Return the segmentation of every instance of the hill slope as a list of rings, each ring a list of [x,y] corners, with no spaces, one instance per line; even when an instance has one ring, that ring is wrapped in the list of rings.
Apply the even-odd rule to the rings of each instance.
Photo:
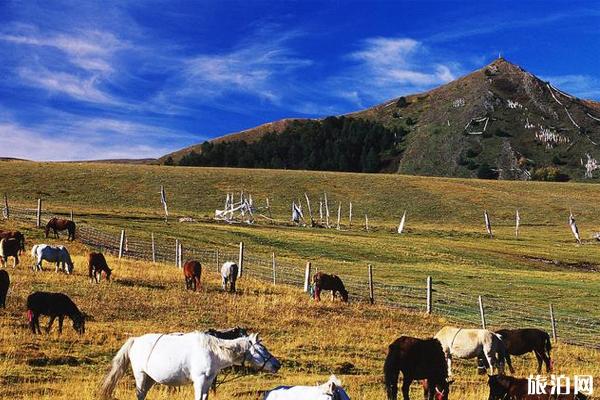
[[[393,129],[402,129],[408,132],[397,146],[397,155],[394,163],[396,172],[411,174],[465,177],[483,176],[504,179],[582,179],[586,171],[585,164],[593,165],[600,154],[600,103],[579,99],[563,92],[504,59],[499,58],[487,66],[461,78],[425,93],[397,98],[369,109],[349,114],[345,117],[367,119]],[[291,122],[300,120],[283,120],[216,139],[215,142],[238,141],[256,142],[268,132],[285,133]],[[176,161],[193,150],[199,152],[199,144],[169,155]],[[563,175],[557,176],[558,168]]]

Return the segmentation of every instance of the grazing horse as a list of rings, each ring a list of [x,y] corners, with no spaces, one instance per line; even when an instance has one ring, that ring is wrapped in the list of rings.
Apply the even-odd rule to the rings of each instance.
[[[249,335],[247,329],[238,326],[238,327],[222,330],[213,329],[211,328],[204,332],[205,333],[220,339],[231,340],[243,337],[247,337]],[[218,387],[217,380],[217,376],[215,375],[212,386],[213,393],[216,393],[217,385]],[[230,368],[236,368],[234,365]]]
[[[336,292],[340,294],[343,302],[348,302],[348,293],[341,279],[336,275],[332,275],[326,274],[322,272],[318,272],[313,275],[314,289],[314,300],[320,301],[321,299],[320,294],[322,290],[332,290],[332,300],[335,298]]]
[[[552,363],[550,355],[551,345],[550,336],[543,330],[532,328],[526,329],[504,329],[496,331],[501,337],[507,351],[506,360],[511,373],[515,373],[511,361],[510,355],[522,355],[529,352],[534,352],[536,358],[538,362],[537,374],[541,374],[542,362],[544,362],[547,372],[552,372]]]
[[[36,271],[42,271],[42,261],[45,260],[49,262],[56,262],[56,272],[58,272],[60,268],[64,273],[70,274],[73,272],[74,266],[68,251],[64,246],[52,246],[45,244],[41,244],[32,246],[31,255],[37,261],[33,268]]]
[[[6,298],[7,294],[10,284],[10,280],[8,272],[5,270],[0,270],[0,306],[4,308],[6,308]]]
[[[488,384],[490,391],[488,400],[573,400],[584,400],[588,397],[581,393],[574,394],[574,388],[568,388],[568,394],[555,394],[551,393],[552,387],[549,385],[545,387],[542,394],[529,394],[529,383],[527,379],[521,379],[508,376],[492,375],[488,377]],[[567,387],[562,387],[560,391],[563,393],[567,393]]]
[[[18,239],[13,238],[9,239],[0,239],[0,265],[5,268],[8,263],[8,257],[13,257],[14,261],[13,268],[19,264],[19,254],[21,251],[21,244]]]
[[[45,237],[47,238],[51,228],[53,232],[55,237],[55,238],[59,238],[58,231],[68,230],[68,240],[75,240],[76,225],[73,221],[65,219],[61,219],[54,217],[48,221],[45,230]]]
[[[21,232],[17,231],[0,231],[0,239],[15,239],[19,241],[20,245],[20,253],[23,253],[25,250],[25,238],[24,236]]]
[[[107,281],[110,281],[112,270],[108,266],[105,258],[102,253],[95,252],[91,252],[88,256],[88,269],[90,282],[96,281],[94,282],[99,283],[103,271]]]
[[[211,385],[217,373],[224,368],[234,365],[248,364],[254,369],[274,373],[278,371],[281,366],[280,362],[274,357],[260,341],[257,334],[232,340],[223,340],[201,332],[196,331],[185,334],[148,334],[128,339],[112,360],[112,368],[105,378],[101,388],[101,398],[110,400],[118,382],[128,370],[128,365],[131,364],[136,385],[137,400],[144,400],[151,387],[156,383],[172,386],[179,386],[193,384],[196,400],[207,400]]]
[[[58,316],[58,332],[62,334],[63,320],[66,315],[73,321],[73,328],[77,333],[82,334],[85,332],[85,317],[72,300],[66,295],[61,293],[39,292],[35,292],[27,297],[27,311],[30,328],[34,334],[38,333],[41,334],[39,323],[39,319],[40,315],[45,315],[50,317],[49,323],[45,330],[49,332],[54,321]]]
[[[197,261],[193,260],[189,260],[184,263],[183,269],[184,277],[185,279],[186,289],[195,291],[200,288],[201,284],[201,268],[202,270],[201,264]]]
[[[426,379],[428,383],[427,394],[427,400],[433,400],[435,395],[435,400],[448,400],[449,386],[446,362],[441,343],[436,338],[422,339],[406,336],[402,336],[389,345],[388,352],[384,366],[385,383],[388,400],[396,400],[398,395],[398,379],[401,371],[403,375],[402,391],[404,400],[409,400],[409,388],[413,380],[420,379]]]
[[[506,357],[506,350],[500,336],[486,329],[465,329],[447,326],[436,333],[435,338],[439,340],[442,345],[447,360],[448,368],[448,376],[452,375],[451,369],[452,359],[454,357],[465,359],[479,357],[485,359],[493,374],[495,367],[503,374],[504,361]]]
[[[324,384],[317,386],[280,386],[265,393],[263,400],[350,400],[350,398],[342,387],[341,382],[335,375],[331,375],[328,381]]]
[[[239,268],[237,264],[229,261],[224,263],[221,268],[222,286],[223,290],[227,291],[227,285],[229,282],[230,288],[230,292],[234,293],[236,290],[236,281],[238,276]]]

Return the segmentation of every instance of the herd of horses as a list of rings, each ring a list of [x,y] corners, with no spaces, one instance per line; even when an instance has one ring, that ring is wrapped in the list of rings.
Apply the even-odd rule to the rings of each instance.
[[[508,365],[510,372],[514,374],[510,356],[533,352],[537,360],[537,374],[541,372],[543,362],[547,372],[552,371],[550,335],[539,329],[505,329],[494,332],[486,329],[471,329],[447,326],[439,330],[433,337],[425,339],[402,336],[389,345],[383,367],[385,388],[388,400],[396,400],[398,396],[398,380],[402,372],[401,390],[404,400],[409,400],[409,387],[414,380],[422,381],[424,398],[428,400],[447,400],[453,380],[452,359],[477,359],[479,370],[488,371],[489,400],[531,400],[554,399],[560,400],[585,399],[583,394],[555,395],[528,394],[528,380],[504,375],[504,365]],[[214,386],[217,374],[224,369],[234,366],[248,366],[258,371],[275,373],[283,366],[269,351],[257,334],[249,334],[243,327],[225,331],[211,330],[203,332],[148,334],[128,339],[117,352],[111,363],[111,369],[104,379],[100,393],[103,398],[110,399],[118,382],[131,366],[134,375],[137,400],[143,400],[150,389],[157,383],[172,386],[193,384],[196,400],[207,400],[210,388]],[[50,317],[45,331],[49,333],[54,321],[58,318],[58,333],[62,332],[64,317],[71,319],[74,331],[84,335],[86,316],[68,296],[62,293],[34,292],[28,296],[26,305],[29,326],[33,334],[41,334],[39,319],[41,315]],[[266,400],[350,400],[338,378],[332,375],[326,384],[314,386],[282,386],[259,393],[260,398]],[[32,246],[31,255],[35,260],[34,271],[42,271],[42,260],[56,263],[56,272],[73,273],[74,266],[66,246],[40,244]],[[332,299],[339,296],[343,302],[348,302],[349,294],[339,276],[318,272],[313,275],[311,289],[315,300],[319,301],[323,290],[332,292]],[[0,266],[6,266],[8,257],[15,257],[14,267],[19,264],[18,256],[25,251],[25,236],[18,231],[0,232]],[[89,280],[98,283],[103,275],[108,282],[112,273],[103,254],[98,252],[90,252],[87,259]],[[196,291],[201,289],[202,264],[195,260],[189,260],[182,266],[186,289]],[[239,269],[236,263],[227,261],[221,267],[222,290],[235,293]],[[75,239],[75,225],[70,221],[53,218],[46,227],[46,237],[52,231],[68,230],[70,241]],[[4,307],[10,280],[8,272],[0,268],[0,306]]]

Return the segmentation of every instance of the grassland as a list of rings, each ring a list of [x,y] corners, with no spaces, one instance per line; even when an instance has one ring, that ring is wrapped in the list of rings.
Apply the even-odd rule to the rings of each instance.
[[[364,277],[366,264],[374,264],[376,278],[391,284],[423,285],[426,276],[432,275],[436,288],[471,295],[483,294],[491,299],[513,298],[513,306],[546,311],[548,302],[554,302],[558,314],[599,318],[600,277],[593,269],[600,265],[600,249],[590,238],[600,214],[596,185],[505,182],[293,171],[260,171],[91,164],[53,164],[2,162],[0,170],[12,206],[31,207],[40,195],[49,211],[75,211],[76,220],[113,233],[125,227],[131,236],[148,237],[151,232],[202,248],[231,248],[242,239],[251,254],[266,256],[275,251],[279,261],[300,267],[309,259],[318,267],[358,279]],[[443,315],[427,316],[356,303],[346,307],[326,302],[316,306],[296,289],[246,279],[240,295],[233,297],[218,293],[216,276],[208,274],[204,291],[196,295],[184,292],[178,271],[167,265],[150,266],[143,262],[109,260],[115,268],[116,281],[109,285],[88,285],[82,270],[84,246],[75,245],[77,275],[68,277],[48,272],[36,275],[21,269],[15,270],[8,310],[3,312],[0,351],[1,398],[66,398],[81,392],[76,398],[89,399],[115,350],[128,335],[154,331],[175,331],[244,324],[264,333],[273,350],[287,365],[277,377],[251,376],[223,387],[216,399],[253,398],[249,392],[285,382],[311,384],[324,379],[343,362],[352,362],[357,370],[343,376],[353,399],[382,400],[381,368],[387,344],[400,334],[428,336],[447,321]],[[368,233],[355,226],[350,230],[344,218],[342,231],[259,224],[252,226],[215,224],[209,218],[222,204],[226,191],[249,191],[259,204],[267,195],[272,202],[275,219],[288,220],[290,202],[307,192],[314,200],[326,190],[332,203],[353,201],[356,216],[368,213],[373,229]],[[70,332],[61,339],[54,335],[35,338],[25,335],[24,300],[29,292],[41,289],[69,292],[95,318],[83,339]],[[587,349],[559,344],[555,352],[560,372],[600,374],[600,354]],[[484,398],[483,378],[476,376],[471,364],[461,364],[455,398]],[[176,216],[192,216],[200,222],[189,224],[160,222],[159,185],[166,185],[171,212]],[[578,247],[573,240],[565,221],[571,207],[586,243]],[[41,241],[41,232],[24,223],[3,222],[0,228],[17,227],[26,232],[29,244]],[[408,210],[407,235],[395,236],[392,231],[404,208]],[[482,221],[483,208],[490,210],[496,239],[486,238]],[[519,240],[513,236],[514,208],[520,209],[523,224]],[[190,398],[189,390],[174,394],[158,390],[150,398]],[[531,372],[532,357],[519,361],[519,376]],[[120,387],[118,398],[132,397],[131,384]]]

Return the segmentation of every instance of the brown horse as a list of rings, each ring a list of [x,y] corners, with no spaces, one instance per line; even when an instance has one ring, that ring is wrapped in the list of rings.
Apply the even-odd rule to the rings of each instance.
[[[19,254],[21,251],[21,245],[18,239],[10,238],[12,239],[0,239],[0,266],[6,267],[8,263],[8,257],[14,257],[14,263],[13,267],[16,267],[19,263]]]
[[[0,307],[6,308],[6,303],[5,305],[7,293],[10,285],[10,280],[8,272],[5,270],[0,270]]]
[[[500,375],[490,375],[488,381],[490,392],[488,400],[503,400],[507,399],[514,400],[584,400],[588,398],[581,393],[575,394],[573,388],[568,389],[569,394],[552,394],[550,385],[546,386],[544,394],[529,394],[529,383],[527,379],[523,379]],[[563,387],[560,392],[564,393],[567,391],[567,387]]]
[[[442,400],[448,400],[449,386],[446,359],[441,343],[436,338],[420,339],[406,336],[402,336],[394,341],[389,347],[384,366],[385,383],[388,400],[397,400],[398,392],[398,380],[401,371],[403,375],[402,391],[404,400],[410,400],[409,395],[410,384],[417,379],[427,380],[427,384],[423,385],[428,400]]]
[[[23,253],[25,250],[25,238],[23,234],[19,231],[0,231],[0,240],[3,239],[17,239],[20,245],[20,253]]]
[[[322,290],[332,290],[332,299],[335,298],[336,292],[340,294],[343,302],[348,302],[348,293],[341,279],[336,275],[332,275],[326,274],[322,272],[318,272],[313,275],[314,289],[314,300],[321,301],[320,294]]]
[[[511,373],[514,373],[510,357],[510,355],[522,355],[532,351],[535,354],[538,364],[537,374],[540,374],[542,367],[542,362],[544,362],[547,372],[552,372],[552,363],[550,355],[551,347],[551,343],[549,334],[539,329],[529,328],[527,329],[504,329],[496,331],[501,337],[506,349],[506,360]]]
[[[112,271],[108,266],[105,258],[103,254],[95,252],[91,252],[88,256],[88,266],[90,283],[94,281],[99,284],[102,272],[104,272],[107,281],[110,281],[110,278]]]
[[[47,238],[50,232],[51,228],[56,238],[60,238],[59,237],[58,231],[68,230],[68,240],[75,240],[75,236],[76,226],[74,222],[70,220],[55,218],[57,217],[52,217],[48,222],[45,229],[45,237]]]
[[[185,279],[186,289],[195,291],[200,288],[201,284],[200,282],[201,276],[201,264],[197,261],[193,260],[189,260],[185,262],[183,269],[184,277]]]

